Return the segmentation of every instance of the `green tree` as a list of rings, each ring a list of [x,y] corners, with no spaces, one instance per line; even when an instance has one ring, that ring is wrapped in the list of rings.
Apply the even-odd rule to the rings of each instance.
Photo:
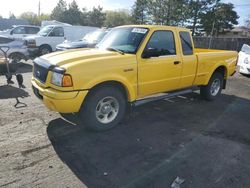
[[[16,19],[16,16],[12,13],[10,13],[9,18],[10,19]]]
[[[104,23],[104,26],[109,27],[114,27],[122,25],[127,25],[132,23],[131,19],[132,21],[131,15],[127,12],[123,10],[119,10],[121,11],[107,11],[106,14],[106,19]]]
[[[188,21],[189,24],[191,24],[187,26],[190,27],[192,31],[192,35],[196,34],[197,32],[197,28],[201,27],[200,26],[201,19],[202,15],[208,12],[213,4],[217,2],[218,4],[218,0],[189,0],[187,3],[188,5],[186,13],[187,13]]]
[[[50,15],[46,14],[41,14],[40,16],[36,16],[38,15],[32,12],[26,12],[22,13],[19,17],[21,19],[23,19],[29,21],[30,24],[35,25],[41,25],[41,22],[44,20],[50,20]]]
[[[81,19],[81,14],[82,14],[75,0],[74,0],[69,4],[68,9],[63,12],[63,21],[70,24],[74,25],[78,25],[81,24],[82,20]]]
[[[148,12],[148,0],[136,0],[132,8],[132,19],[133,23],[138,24],[147,24],[149,20],[148,15],[149,17]]]
[[[250,27],[250,14],[247,19],[245,21],[245,25],[246,27]]]
[[[233,10],[234,9],[234,5],[230,3],[216,3],[211,10],[204,14],[201,19],[201,23],[204,29],[208,36],[209,34],[216,35],[217,35],[217,37],[220,32],[224,32],[225,29],[233,29],[233,25],[237,25],[238,23],[237,19],[240,17],[236,14],[238,13]]]
[[[66,17],[65,14],[67,10],[67,4],[65,0],[59,0],[56,6],[52,11],[51,17],[53,20],[62,21],[60,22],[65,22],[66,19],[64,18]]]
[[[92,11],[89,11],[88,14],[88,25],[92,26],[101,27],[103,26],[106,16],[107,15],[103,12],[103,8],[99,6],[96,8],[97,7],[93,7]]]
[[[88,22],[89,17],[89,13],[86,8],[82,8],[81,15],[81,25],[89,25],[89,20]]]
[[[152,16],[152,21],[157,24],[164,25],[183,25],[186,20],[185,15],[186,6],[185,5],[186,0],[151,0],[149,1],[148,2],[149,12]]]

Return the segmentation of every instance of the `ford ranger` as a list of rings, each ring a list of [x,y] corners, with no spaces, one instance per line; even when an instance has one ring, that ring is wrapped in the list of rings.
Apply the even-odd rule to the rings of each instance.
[[[207,100],[213,100],[221,94],[221,90],[225,88],[227,78],[235,73],[237,58],[237,52],[231,51],[204,49],[198,49],[194,48],[193,41],[188,29],[176,27],[149,25],[131,25],[129,26],[122,26],[112,29],[94,49],[79,49],[52,53],[39,57],[34,60],[32,83],[33,90],[36,96],[41,99],[46,106],[50,109],[62,113],[77,113],[82,121],[82,124],[92,129],[99,131],[110,129],[116,125],[121,121],[125,114],[128,104],[140,105],[146,102],[186,93],[198,88],[202,97]]]

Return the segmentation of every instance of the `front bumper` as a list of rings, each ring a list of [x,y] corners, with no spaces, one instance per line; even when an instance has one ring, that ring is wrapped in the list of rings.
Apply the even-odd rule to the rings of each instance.
[[[28,51],[30,57],[35,57],[39,55],[39,48],[37,47],[30,48],[29,46]]]
[[[88,92],[88,90],[79,91],[75,91],[65,92],[56,90],[52,88],[44,88],[40,86],[36,83],[36,81],[33,77],[31,82],[34,94],[40,99],[42,100],[46,107],[50,109],[51,110],[62,113],[72,113],[79,112],[80,109],[84,99],[86,96]]]
[[[239,71],[240,73],[250,75],[250,64],[249,66],[243,65],[244,66],[240,65],[239,66]]]

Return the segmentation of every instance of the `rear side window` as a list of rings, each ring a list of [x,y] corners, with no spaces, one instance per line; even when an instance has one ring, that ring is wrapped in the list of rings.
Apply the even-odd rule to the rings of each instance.
[[[40,29],[35,27],[26,27],[26,30],[27,34],[34,34],[38,33]]]
[[[176,55],[175,43],[174,36],[172,32],[170,31],[157,31],[155,32],[154,32],[149,41],[146,47],[146,49],[154,49],[157,54],[154,56]]]
[[[193,53],[193,49],[190,33],[188,32],[180,32],[180,36],[182,48],[183,55],[192,55]]]

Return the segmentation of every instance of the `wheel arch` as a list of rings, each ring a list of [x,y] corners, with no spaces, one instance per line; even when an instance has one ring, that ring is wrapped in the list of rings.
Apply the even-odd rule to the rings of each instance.
[[[40,50],[42,47],[49,47],[51,50],[52,52],[52,48],[51,45],[50,45],[46,43],[45,44],[41,44],[39,47]]]
[[[8,58],[12,58],[10,57],[16,54],[20,55],[25,61],[28,59],[23,53],[19,52],[11,52],[8,56]]]
[[[91,93],[97,89],[102,88],[100,87],[105,87],[110,86],[114,87],[120,90],[124,95],[126,99],[126,101],[130,102],[135,100],[135,93],[133,91],[132,87],[128,86],[128,84],[123,82],[119,80],[120,81],[116,80],[104,80],[106,81],[99,82],[94,84],[90,89],[87,96],[86,97],[91,94]]]
[[[219,66],[214,67],[210,74],[209,75],[206,80],[206,84],[204,85],[207,85],[209,81],[215,72],[218,72],[222,74],[224,78],[223,88],[225,89],[226,82],[228,75],[228,71],[227,66],[223,65],[219,65]]]

